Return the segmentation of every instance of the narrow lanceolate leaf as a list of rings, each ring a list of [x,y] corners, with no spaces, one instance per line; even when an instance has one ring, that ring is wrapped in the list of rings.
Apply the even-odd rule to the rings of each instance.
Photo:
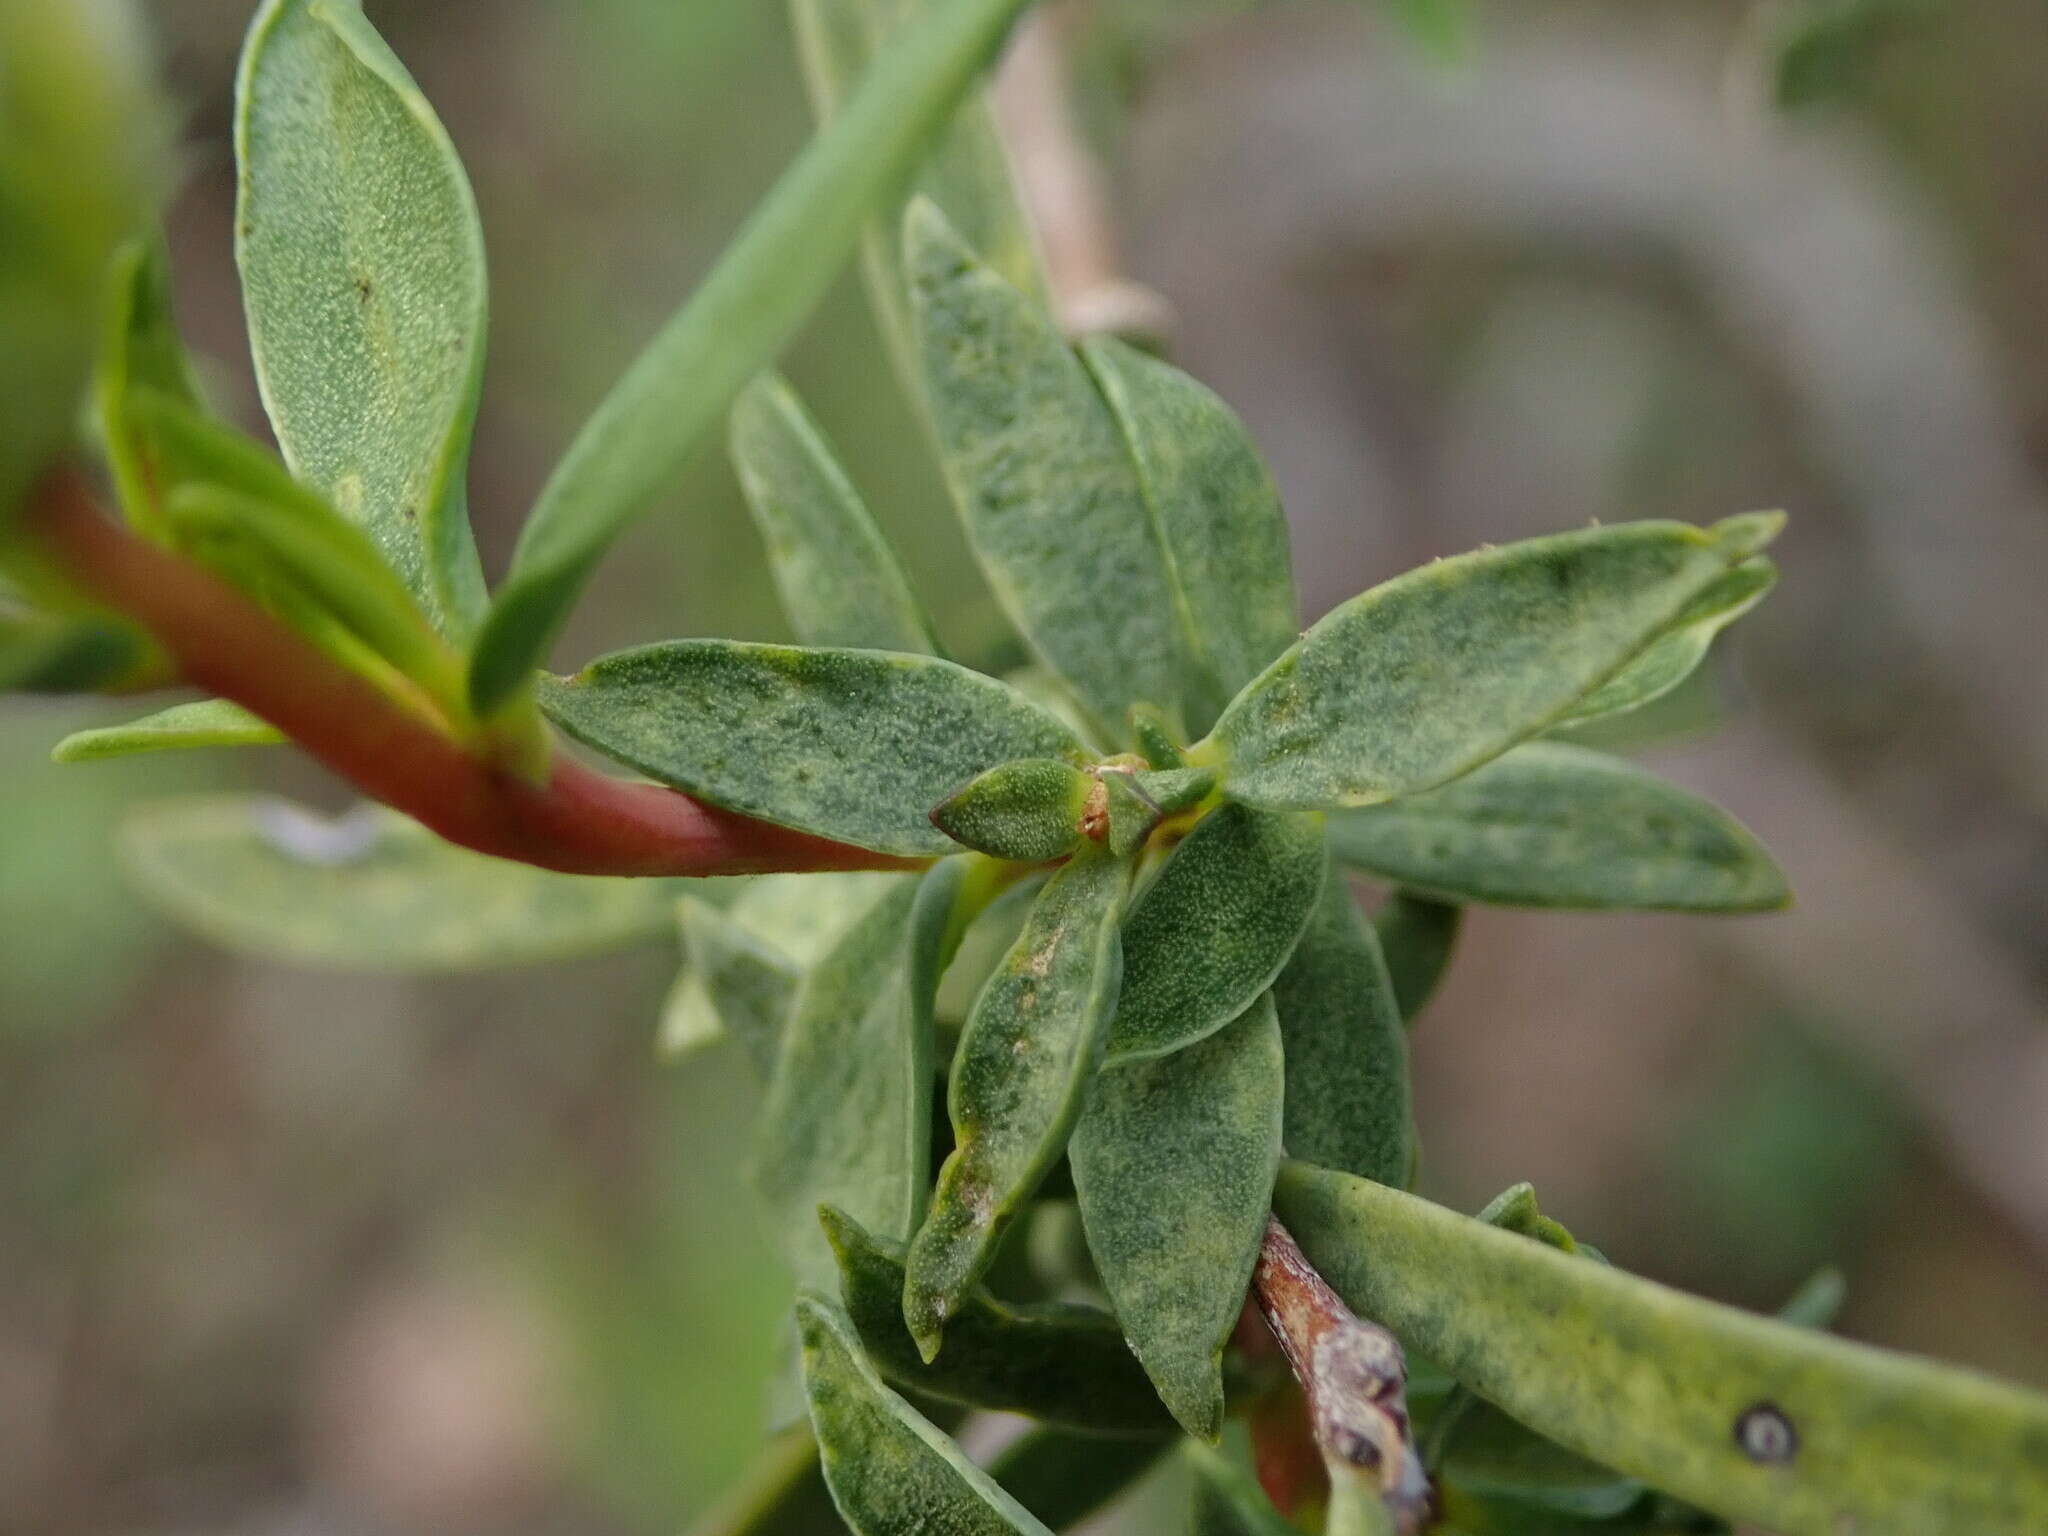
[[[1737,566],[1693,603],[1676,628],[1646,650],[1622,672],[1581,701],[1561,723],[1568,724],[1632,710],[1660,698],[1686,680],[1706,658],[1718,633],[1754,608],[1777,583],[1777,568],[1768,558],[1758,557]]]
[[[1463,920],[1462,907],[1398,890],[1374,916],[1374,926],[1402,1021],[1410,1028],[1436,991],[1449,964]],[[1334,834],[1331,841],[1341,851],[1340,838]]]
[[[780,948],[753,933],[729,912],[696,897],[686,895],[678,904],[678,927],[684,966],[663,1012],[660,1046],[664,1055],[677,1058],[729,1035],[739,1043],[762,1082],[771,1079],[784,1025],[802,976],[801,968]]]
[[[1281,972],[1315,906],[1327,863],[1319,817],[1261,812],[1227,803],[1205,817],[1171,855],[1134,904],[1124,934],[1125,975],[1107,1051],[1111,1062],[1164,1054],[1196,1042],[1241,1015]]]
[[[686,1536],[825,1536],[843,1529],[823,1479],[816,1442],[807,1423],[783,1431],[760,1455],[737,1486],[691,1526]]]
[[[997,272],[1036,299],[1045,296],[1035,237],[1014,185],[1007,156],[989,107],[971,97],[931,148],[916,181],[916,192],[932,199]],[[791,10],[807,83],[820,120],[834,117],[889,36],[907,15],[930,7],[933,0],[792,0]],[[913,391],[920,388],[901,252],[900,208],[885,208],[869,225],[863,242],[865,274],[877,317],[906,383]]]
[[[129,411],[131,387],[147,388],[195,409],[200,405],[191,367],[172,320],[168,256],[159,243],[138,242],[117,256],[110,278],[111,301],[94,391],[97,424],[122,512],[134,525],[161,534],[161,503],[168,488],[146,432],[139,430]]]
[[[896,557],[819,428],[785,381],[772,375],[755,380],[732,410],[730,452],[747,502],[764,543],[785,613],[801,643],[932,654],[939,650],[928,619]]]
[[[1043,757],[1003,764],[977,777],[943,801],[930,815],[934,825],[957,843],[997,858],[1036,863],[1066,857],[1086,838],[1084,823],[1098,779],[1070,762]]]
[[[53,748],[53,762],[80,763],[165,751],[280,744],[286,739],[280,732],[241,707],[223,700],[207,700],[174,706],[123,725],[77,732]]]
[[[464,476],[484,359],[487,291],[482,235],[470,186],[448,136],[413,80],[352,0],[268,0],[251,27],[239,79],[236,145],[240,176],[236,249],[259,382],[281,447],[293,470],[365,530],[446,634],[463,634],[482,612],[484,589],[467,520]]]
[[[1718,808],[1624,760],[1562,743],[1531,743],[1441,789],[1374,808],[1336,813],[1329,818],[1331,844],[1341,861],[1372,874],[1449,900],[1550,907],[1746,912],[1780,908],[1790,898],[1784,875],[1754,836]]]
[[[1123,432],[1167,563],[1182,644],[1193,669],[1195,693],[1218,709],[1298,638],[1299,628],[1287,528],[1277,489],[1244,425],[1218,397],[1187,374],[1111,338],[1084,343],[1083,354]]]
[[[820,1205],[833,1204],[884,1235],[906,1236],[915,1220],[930,1166],[931,1042],[914,1031],[905,988],[905,937],[918,882],[899,877],[804,978],[796,997],[762,1109],[755,1163],[755,1184],[774,1215],[783,1250],[801,1285],[824,1288],[834,1285],[836,1270],[817,1216]]]
[[[1224,1424],[1222,1353],[1242,1309],[1268,1217],[1273,1179],[1280,1158],[1284,1072],[1281,1041],[1272,1001],[1264,996],[1231,1025],[1173,1056],[1108,1066],[1097,1075],[1069,1151],[1090,1251],[1131,1346],[1177,1421],[1192,1435],[1213,1442]]]
[[[1675,523],[1643,523],[1584,530],[1443,560],[1377,587],[1335,609],[1232,702],[1195,759],[1223,764],[1232,796],[1273,808],[1315,809],[1370,805],[1429,789],[1470,771],[1557,722],[1683,621],[1693,602],[1774,537],[1783,519],[1755,514],[1701,530]]]
[[[968,1292],[947,1328],[945,1347],[933,1362],[924,1362],[902,1319],[905,1258],[902,1246],[877,1239],[842,1212],[827,1209],[822,1220],[838,1261],[843,1304],[874,1367],[893,1384],[918,1395],[981,1409],[1019,1413],[1046,1422],[1098,1434],[1164,1436],[1174,1427],[1113,1316],[1093,1308],[1063,1304],[1015,1305],[998,1300],[979,1287]]]
[[[167,802],[141,811],[127,826],[121,843],[126,865],[142,892],[179,921],[225,947],[301,964],[387,972],[457,971],[558,959],[614,949],[663,934],[671,921],[675,882],[565,876],[460,850],[394,813],[367,808],[332,822],[266,797],[221,796]]]
[[[1332,870],[1315,913],[1273,991],[1286,1053],[1285,1142],[1290,1156],[1398,1185],[1404,1182],[1413,1151],[1408,1064],[1402,1013],[1372,929],[1361,917],[1343,879]]]
[[[1185,1444],[1182,1454],[1190,1470],[1192,1490],[1191,1536],[1298,1536],[1299,1528],[1280,1515],[1253,1475],[1221,1453],[1203,1444]]]
[[[1316,1265],[1359,1314],[1383,1323],[1502,1409],[1573,1450],[1723,1516],[1794,1536],[1919,1536],[1939,1530],[2017,1536],[2048,1527],[2048,1398],[1933,1362],[1872,1349],[1698,1299],[1515,1236],[1373,1183],[1290,1163],[1282,1168],[1275,1207]]]
[[[498,594],[475,656],[471,692],[478,710],[489,712],[525,687],[592,568],[614,538],[677,471],[745,383],[770,363],[825,292],[852,251],[867,220],[896,195],[996,53],[1025,0],[937,0],[893,35],[851,97],[780,180],[692,298],[668,323],[586,425],[550,479],[520,539],[511,576]]]
[[[839,1513],[856,1536],[1050,1536],[1046,1528],[968,1459],[952,1441],[880,1380],[845,1317],[820,1300],[805,1298],[798,1303],[806,1388],[825,1475]]]
[[[926,1360],[936,1357],[944,1326],[992,1259],[998,1239],[1063,1150],[1098,1063],[1122,968],[1117,926],[1130,876],[1126,862],[1103,853],[1082,852],[1057,871],[1042,890],[1019,937],[975,1002],[956,1051],[947,1099],[956,1142],[941,1171],[931,1209],[911,1246],[904,1297],[904,1319]]]
[[[864,651],[803,649],[712,640],[675,642],[617,654],[542,688],[542,708],[569,734],[663,783],[749,816],[877,851],[910,856],[948,853],[958,846],[930,822],[929,811],[965,782],[1001,762],[1028,757],[1082,758],[1081,745],[1067,728],[1004,684],[938,659]]]
[[[989,1463],[990,1475],[1037,1518],[1053,1530],[1068,1530],[1094,1514],[1146,1475],[1167,1453],[1175,1441],[1167,1438],[1137,1439],[1078,1433],[1054,1426],[1036,1426],[1010,1443]]]
[[[930,202],[916,202],[906,220],[905,247],[929,401],[946,476],[975,550],[1000,603],[1038,655],[1070,684],[1099,725],[1115,727],[1139,701],[1171,707],[1179,702],[1177,641],[1169,579],[1136,473],[1116,424],[1090,377],[1044,310],[980,262]]]

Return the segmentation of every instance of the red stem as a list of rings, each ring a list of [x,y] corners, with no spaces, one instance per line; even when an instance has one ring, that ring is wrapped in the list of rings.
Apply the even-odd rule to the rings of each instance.
[[[917,868],[929,861],[896,858],[813,837],[701,804],[674,790],[601,776],[558,752],[540,785],[476,758],[458,742],[403,707],[202,568],[138,537],[100,512],[83,473],[69,466],[49,474],[32,497],[24,519],[68,578],[87,595],[143,625],[174,660],[184,680],[241,705],[273,725],[364,794],[402,811],[449,841],[483,853],[567,873],[633,876],[707,876],[789,871]]]

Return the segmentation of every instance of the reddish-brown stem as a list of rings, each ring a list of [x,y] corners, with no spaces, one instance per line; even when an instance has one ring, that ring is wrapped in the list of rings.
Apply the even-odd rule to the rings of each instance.
[[[1305,1394],[1310,1433],[1334,1477],[1338,1468],[1354,1468],[1371,1478],[1402,1536],[1423,1529],[1431,1514],[1431,1491],[1413,1444],[1405,1400],[1405,1361],[1399,1344],[1388,1331],[1359,1320],[1316,1270],[1278,1219],[1270,1216],[1253,1280],[1253,1296]]]
[[[25,512],[25,523],[60,569],[84,594],[144,626],[172,659],[184,680],[241,705],[275,726],[359,791],[411,816],[451,842],[488,854],[567,873],[639,876],[702,876],[788,871],[913,868],[923,864],[842,845],[709,807],[673,790],[601,776],[557,751],[541,784],[493,765],[320,650],[203,568],[139,537],[101,513],[82,471],[64,466],[43,479]]]

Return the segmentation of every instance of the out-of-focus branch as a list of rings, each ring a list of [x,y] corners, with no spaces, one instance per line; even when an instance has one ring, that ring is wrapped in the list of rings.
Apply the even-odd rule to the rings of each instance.
[[[645,876],[698,876],[784,871],[914,867],[916,863],[833,843],[726,812],[662,787],[611,779],[557,753],[538,783],[488,761],[323,652],[203,568],[139,537],[101,512],[82,470],[66,465],[43,478],[24,513],[23,526],[80,592],[143,625],[170,656],[184,680],[243,706],[275,726],[361,792],[411,816],[446,839],[476,851],[567,873]]]
[[[1122,251],[1112,213],[1108,175],[1075,121],[1067,88],[1063,34],[1073,23],[1074,13],[1064,6],[1040,6],[1022,23],[993,91],[994,104],[1022,197],[1040,239],[1047,275],[1063,326],[1071,335],[1108,334],[1163,341],[1172,331],[1172,310],[1162,295],[1124,276]]]
[[[1270,1217],[1252,1285],[1259,1308],[1305,1392],[1312,1433],[1331,1475],[1334,1501],[1340,1480],[1363,1476],[1373,1486],[1400,1536],[1423,1531],[1431,1514],[1431,1489],[1413,1442],[1405,1400],[1406,1366],[1399,1342],[1385,1330],[1357,1318],[1309,1262],[1278,1219]]]

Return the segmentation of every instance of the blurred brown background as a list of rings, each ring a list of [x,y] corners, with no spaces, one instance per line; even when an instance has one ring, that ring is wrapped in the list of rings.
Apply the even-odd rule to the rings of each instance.
[[[1624,1266],[1764,1308],[1825,1262],[1848,1272],[1846,1332],[2048,1383],[2048,250],[2048,9],[2035,0],[1952,0],[1886,31],[1821,98],[1788,113],[1768,105],[1765,10],[1723,0],[1525,0],[1484,10],[1471,57],[1436,65],[1365,6],[1100,0],[1061,12],[1078,114],[1107,163],[1127,268],[1171,302],[1178,355],[1248,417],[1286,488],[1309,611],[1436,554],[1601,519],[1793,509],[1780,592],[1657,717],[1650,760],[1729,805],[1781,854],[1801,898],[1788,917],[1731,921],[1480,913],[1415,1051],[1428,1192],[1470,1208],[1518,1178]],[[731,1059],[656,1070],[651,1019],[675,959],[659,950],[521,974],[423,985],[306,974],[239,962],[174,936],[125,893],[108,847],[124,807],[175,788],[260,783],[332,803],[333,788],[281,756],[51,769],[45,753],[83,711],[9,702],[0,723],[0,1531],[327,1536],[674,1531],[725,1484],[754,1442],[784,1292],[739,1177],[750,1089]],[[808,130],[781,8],[770,0],[370,0],[467,155],[492,245],[495,321],[472,499],[493,571],[555,452]],[[790,361],[960,647],[995,631],[850,281]],[[561,657],[673,634],[785,634],[727,470],[712,452],[612,561]],[[229,247],[229,92],[243,0],[157,0],[150,7],[188,123],[188,182],[171,221],[185,326],[227,400],[256,422]]]

